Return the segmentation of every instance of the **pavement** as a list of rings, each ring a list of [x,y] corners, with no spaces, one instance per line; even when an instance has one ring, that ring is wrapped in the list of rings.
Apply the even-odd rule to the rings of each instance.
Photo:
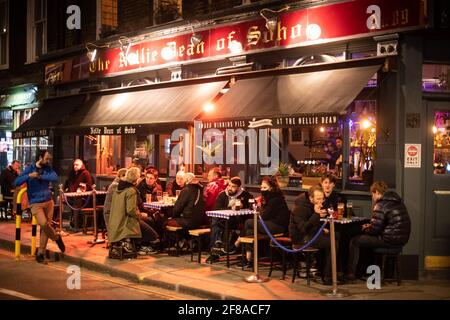
[[[224,261],[210,265],[204,262],[208,254],[203,252],[202,263],[190,262],[190,254],[174,257],[163,253],[147,256],[140,256],[136,259],[122,261],[108,258],[108,251],[105,244],[92,245],[87,243],[94,236],[77,233],[63,237],[66,247],[66,253],[60,256],[64,263],[74,264],[84,268],[137,283],[206,299],[233,300],[309,300],[338,299],[321,294],[325,291],[330,291],[331,287],[312,282],[308,287],[305,279],[296,279],[295,283],[291,283],[291,276],[292,270],[288,270],[288,275],[285,280],[281,280],[281,271],[275,270],[269,282],[257,284],[243,281],[252,273],[233,266],[227,269]],[[359,280],[356,284],[339,286],[338,290],[345,289],[350,295],[344,299],[357,300],[450,300],[450,280],[427,280],[411,281],[403,280],[401,287],[393,283],[386,283],[379,289],[368,289],[365,282]],[[0,222],[0,246],[14,252],[15,225],[12,221]],[[21,246],[22,260],[26,260],[30,253],[31,235],[31,223],[22,223]],[[50,240],[47,248],[52,256],[59,251],[55,243]],[[263,264],[260,268],[260,274],[264,276],[268,275],[268,264]]]

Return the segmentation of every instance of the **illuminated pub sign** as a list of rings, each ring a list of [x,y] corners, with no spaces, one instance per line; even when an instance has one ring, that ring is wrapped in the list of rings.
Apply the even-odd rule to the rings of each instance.
[[[37,137],[41,137],[48,136],[49,134],[48,129],[41,129],[37,130],[31,129],[33,130],[21,131],[14,131],[12,135],[12,138],[15,139],[28,138]]]
[[[268,30],[265,26],[266,21],[262,18],[195,32],[201,35],[202,40],[197,46],[190,43],[191,33],[147,41],[132,45],[127,55],[119,48],[112,48],[100,52],[96,61],[90,62],[84,54],[75,58],[46,65],[45,72],[45,81],[47,85],[63,82],[79,80],[94,76],[106,76],[130,72],[153,67],[182,62],[254,52],[270,49],[302,46],[345,39],[405,30],[425,26],[425,20],[422,0],[358,0],[304,9],[286,13],[280,13],[276,28],[273,32]]]
[[[296,116],[283,116],[260,118],[245,119],[215,120],[211,121],[203,120],[196,123],[196,127],[200,129],[231,129],[240,128],[244,129],[261,128],[277,128],[300,127],[329,126],[338,126],[339,116],[340,115],[332,113],[330,114],[304,114]]]

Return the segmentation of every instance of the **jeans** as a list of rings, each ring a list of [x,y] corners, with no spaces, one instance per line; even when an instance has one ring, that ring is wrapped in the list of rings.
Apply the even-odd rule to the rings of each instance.
[[[31,204],[30,208],[31,208],[32,215],[36,217],[36,220],[40,227],[40,237],[39,254],[45,254],[48,238],[52,239],[53,241],[57,240],[58,236],[57,234],[50,224],[53,218],[54,208],[54,204],[53,200],[41,203],[37,203]]]
[[[142,235],[142,237],[140,240],[141,243],[147,245],[152,241],[159,239],[159,236],[152,226],[154,221],[150,218],[146,217],[140,217],[139,220],[140,227]]]
[[[211,248],[216,246],[214,245],[219,241],[222,242],[225,240],[224,237],[225,228],[226,224],[226,219],[218,218],[212,218],[211,221],[211,231],[210,244]],[[229,231],[233,229],[236,229],[239,224],[239,220],[235,217],[231,217],[228,221]]]
[[[391,247],[390,245],[380,238],[376,236],[366,235],[358,235],[360,236],[353,237],[350,242],[349,249],[349,256],[348,260],[347,273],[351,275],[355,275],[359,259],[360,249],[361,247],[370,248],[384,248]]]

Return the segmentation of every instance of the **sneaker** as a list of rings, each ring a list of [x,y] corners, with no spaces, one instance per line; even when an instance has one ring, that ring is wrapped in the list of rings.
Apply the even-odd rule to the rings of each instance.
[[[37,254],[36,257],[36,261],[39,263],[43,263],[45,261],[45,257],[44,254]]]
[[[215,254],[211,254],[206,260],[207,263],[211,263],[218,262],[220,260],[220,256]]]
[[[151,247],[149,246],[142,246],[138,252],[138,254],[142,256],[149,255],[157,253],[158,252]]]
[[[61,236],[60,234],[56,240],[56,242],[61,252],[64,253],[65,251],[65,246]]]
[[[229,255],[235,254],[237,250],[237,249],[233,242],[232,244],[229,245],[228,252]],[[228,253],[226,251],[226,248],[221,248],[221,250],[224,254]]]

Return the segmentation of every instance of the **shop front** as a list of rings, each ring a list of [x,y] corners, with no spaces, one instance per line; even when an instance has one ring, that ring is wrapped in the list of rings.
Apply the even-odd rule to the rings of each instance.
[[[30,84],[10,88],[3,96],[0,107],[1,109],[2,130],[1,145],[2,160],[1,167],[3,168],[15,159],[19,159],[25,165],[34,160],[37,148],[48,148],[48,139],[44,137],[40,138],[33,137],[29,137],[13,140],[13,130],[15,130],[31,117],[38,109],[40,105],[40,101],[45,97],[45,90],[35,85]]]

